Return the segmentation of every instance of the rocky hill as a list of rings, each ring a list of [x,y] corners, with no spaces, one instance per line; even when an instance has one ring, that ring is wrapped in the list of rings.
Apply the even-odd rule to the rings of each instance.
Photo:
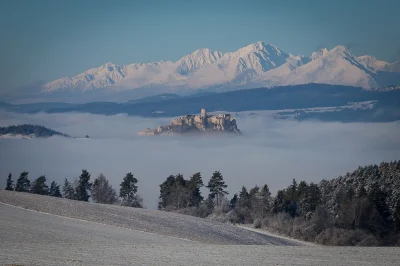
[[[241,134],[240,130],[237,128],[236,119],[231,117],[230,114],[207,115],[205,109],[201,109],[201,115],[186,115],[172,120],[171,125],[163,125],[153,130],[149,128],[142,132],[139,132],[139,135],[154,135],[177,134],[197,133],[218,132],[225,132],[230,133]]]

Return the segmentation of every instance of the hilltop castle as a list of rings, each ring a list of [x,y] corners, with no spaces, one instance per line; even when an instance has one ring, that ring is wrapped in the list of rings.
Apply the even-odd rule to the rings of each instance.
[[[235,118],[231,118],[230,114],[207,115],[206,111],[205,109],[201,109],[200,115],[186,115],[172,120],[171,125],[166,125],[160,126],[156,129],[152,130],[148,128],[143,132],[139,132],[139,134],[144,135],[153,135],[170,134],[177,133],[181,134],[186,133],[217,132],[228,132],[233,133],[240,134],[240,131],[237,127]]]

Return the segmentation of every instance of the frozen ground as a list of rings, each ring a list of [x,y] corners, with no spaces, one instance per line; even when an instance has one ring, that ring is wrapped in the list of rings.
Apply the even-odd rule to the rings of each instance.
[[[29,265],[216,265],[384,265],[397,265],[400,258],[400,248],[354,248],[344,247],[332,248],[317,246],[302,245],[298,242],[266,234],[260,234],[245,229],[187,216],[162,212],[92,204],[14,192],[0,191],[0,265],[16,264]],[[262,245],[244,245],[246,244],[264,244]]]
[[[173,213],[142,209],[82,202],[37,195],[25,193],[12,192],[0,190],[0,202],[27,209],[55,215],[109,225],[167,236],[186,239],[193,241],[210,244],[236,244],[269,245],[305,245],[299,242],[249,231],[245,229],[205,219]]]

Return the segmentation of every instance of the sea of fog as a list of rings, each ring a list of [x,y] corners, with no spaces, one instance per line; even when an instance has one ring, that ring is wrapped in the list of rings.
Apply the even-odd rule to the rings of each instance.
[[[72,181],[79,176],[82,169],[87,169],[91,174],[93,179],[101,173],[109,179],[114,188],[119,189],[119,185],[126,172],[132,172],[139,180],[139,193],[144,199],[144,204],[149,208],[156,208],[159,192],[159,184],[163,182],[168,175],[181,173],[187,178],[195,172],[201,172],[206,184],[215,169],[221,171],[227,184],[231,196],[244,185],[249,188],[258,185],[268,184],[273,192],[290,184],[292,179],[317,182],[323,179],[330,179],[355,169],[360,165],[365,165],[400,159],[400,123],[356,123],[300,122],[285,120],[275,120],[267,116],[239,116],[237,120],[238,126],[243,132],[243,136],[211,137],[204,136],[196,137],[172,136],[154,137],[137,136],[136,133],[149,127],[154,128],[161,124],[169,123],[170,118],[151,119],[122,115],[108,116],[72,113],[64,114],[19,114],[0,112],[0,126],[29,123],[43,125],[76,137],[90,136],[90,140],[54,137],[47,139],[0,139],[0,187],[4,188],[7,175],[11,172],[15,181],[22,171],[28,171],[31,180],[41,175],[46,175],[49,183],[54,180],[62,184],[65,177]],[[207,192],[204,187],[203,193]]]

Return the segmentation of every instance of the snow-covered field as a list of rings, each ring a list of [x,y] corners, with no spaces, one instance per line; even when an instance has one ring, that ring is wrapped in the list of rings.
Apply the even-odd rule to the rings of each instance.
[[[43,196],[24,193],[12,192],[0,190],[0,203],[3,203],[31,210],[75,219],[82,220],[145,232],[154,233],[159,235],[185,239],[202,243],[213,244],[241,244],[264,245],[304,245],[299,242],[253,232],[237,227],[205,219],[173,213],[152,210],[124,207],[112,205],[106,205],[82,202]]]
[[[302,244],[296,241],[251,231],[241,228],[193,217],[159,211],[145,210],[80,202],[22,193],[11,192],[0,190],[0,264],[37,265],[389,265],[398,265],[400,253],[398,248],[365,248],[343,247],[332,248]]]

